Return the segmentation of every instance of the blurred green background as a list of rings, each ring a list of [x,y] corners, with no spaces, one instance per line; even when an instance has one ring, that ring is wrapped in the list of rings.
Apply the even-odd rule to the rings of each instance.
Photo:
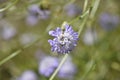
[[[43,56],[46,56],[61,57],[62,55],[53,54],[50,49],[50,46],[47,40],[51,38],[48,34],[48,31],[54,29],[59,26],[65,21],[69,22],[76,18],[78,16],[82,14],[83,4],[84,4],[84,0],[20,0],[15,4],[8,9],[2,12],[0,12],[0,61],[11,54],[15,51],[21,48],[27,44],[29,44],[35,40],[39,37],[41,37],[41,38],[38,43],[37,43],[31,47],[26,49],[18,55],[7,62],[1,66],[0,67],[0,80],[15,80],[22,75],[23,71],[30,70],[34,71],[38,78],[38,80],[47,80],[49,79],[42,75],[38,73],[38,67],[39,63]],[[99,7],[94,19],[95,19],[91,26],[90,27],[88,22],[83,30],[79,40],[78,43],[77,47],[69,54],[71,56],[73,64],[75,65],[77,70],[73,77],[73,79],[64,79],[67,80],[79,80],[84,77],[86,78],[83,80],[120,80],[120,8],[120,1],[118,0],[101,0],[100,3]],[[0,0],[0,7],[1,9],[9,5],[15,1],[16,0]],[[39,5],[39,7],[41,10],[41,15],[37,14],[32,11],[30,6],[35,4],[35,5]],[[72,25],[74,30],[78,31],[80,23],[79,19],[77,21],[71,24]],[[89,74],[85,74],[88,69],[90,68],[92,60],[93,61],[95,62],[94,67],[94,68],[87,73]],[[53,80],[65,80],[55,76],[57,77]],[[68,6],[70,4],[75,5],[75,8]],[[69,14],[69,10],[72,10],[73,8],[73,13]],[[101,18],[104,14],[110,18],[106,18],[105,15],[101,20]],[[92,0],[89,0],[89,2],[88,6],[89,6]],[[111,16],[115,16],[116,17],[111,17]],[[110,22],[112,23],[107,23]]]

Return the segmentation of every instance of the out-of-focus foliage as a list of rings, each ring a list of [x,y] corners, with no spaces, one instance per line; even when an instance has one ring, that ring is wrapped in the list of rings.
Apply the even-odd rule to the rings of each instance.
[[[76,18],[78,16],[82,14],[83,5],[85,0],[32,0],[20,0],[15,4],[8,9],[2,12],[0,12],[0,61],[11,54],[13,52],[21,48],[27,44],[29,44],[39,37],[41,37],[40,41],[31,47],[25,50],[21,53],[1,66],[0,67],[0,80],[26,80],[23,78],[19,78],[21,77],[25,77],[30,76],[35,77],[31,80],[48,80],[48,77],[46,77],[39,72],[40,62],[41,64],[42,59],[47,56],[51,56],[59,59],[60,60],[61,55],[57,55],[52,53],[48,41],[51,37],[48,35],[48,31],[62,25],[61,24],[65,21],[69,22]],[[70,64],[68,65],[68,69],[66,70],[63,69],[63,71],[69,71],[69,67],[71,71],[71,67],[69,65],[74,65],[75,67],[75,71],[73,71],[74,75],[70,78],[61,78],[58,74],[54,80],[81,80],[79,79],[83,78],[86,80],[120,80],[120,8],[120,1],[118,0],[101,0],[100,5],[94,19],[95,19],[91,27],[88,22],[81,33],[78,44],[76,48],[69,54],[71,57]],[[0,8],[3,8],[15,1],[13,0],[0,0]],[[77,21],[71,24],[72,25],[74,30],[78,31],[81,22],[78,19]],[[90,68],[93,61],[95,62],[94,68],[91,69],[88,74],[84,73]],[[88,6],[92,0],[88,0],[89,2]]]

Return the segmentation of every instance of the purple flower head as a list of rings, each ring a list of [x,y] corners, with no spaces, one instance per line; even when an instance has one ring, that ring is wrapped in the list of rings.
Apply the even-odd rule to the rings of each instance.
[[[40,62],[39,67],[39,73],[47,77],[49,77],[57,67],[58,65],[58,59],[53,57],[47,56],[49,57],[46,57]]]
[[[107,30],[111,30],[115,28],[116,26],[117,28],[118,23],[119,25],[120,20],[118,16],[113,15],[106,13],[102,13],[100,16],[99,22],[101,26],[102,28],[103,26],[103,29]]]
[[[65,30],[61,29],[62,28],[57,27],[57,29],[50,31],[49,30],[49,35],[53,36],[54,38],[52,41],[51,39],[47,41],[50,43],[50,44],[52,48],[50,49],[54,52],[61,53],[68,53],[73,50],[73,48],[77,45],[78,37],[78,33],[73,31],[72,27],[66,23],[64,26],[65,28]]]

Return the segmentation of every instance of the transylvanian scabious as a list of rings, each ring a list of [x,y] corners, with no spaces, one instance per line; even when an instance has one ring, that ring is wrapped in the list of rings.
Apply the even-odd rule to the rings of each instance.
[[[61,53],[63,54],[68,53],[73,50],[73,48],[77,45],[78,37],[78,33],[76,32],[74,32],[73,28],[72,30],[72,26],[70,26],[70,25],[66,23],[65,26],[64,24],[65,29],[62,29],[58,27],[54,30],[50,31],[49,30],[49,35],[53,36],[54,38],[52,41],[51,39],[47,41],[50,43],[50,44],[52,48],[50,49],[54,52]]]

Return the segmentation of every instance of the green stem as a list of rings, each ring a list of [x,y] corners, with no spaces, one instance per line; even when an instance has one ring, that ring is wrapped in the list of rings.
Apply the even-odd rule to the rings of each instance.
[[[90,13],[90,7],[84,14],[79,17],[81,18],[85,17],[82,22],[80,26],[80,28],[78,32],[78,35],[80,35],[82,31],[84,26],[85,26],[86,21],[87,22],[89,11]]]
[[[53,80],[56,75],[64,63],[68,56],[68,54],[65,54],[62,60],[58,66],[57,68],[52,75],[49,80]]]
[[[88,14],[90,10],[86,10],[88,11],[85,11],[82,15],[77,17],[70,22],[68,23],[71,24],[75,22],[75,21],[79,19],[79,20],[83,19],[87,14],[88,16]]]
[[[9,5],[4,8],[0,9],[0,12],[2,12],[8,9],[18,2],[20,0],[16,0],[11,4]]]
[[[68,24],[70,24],[74,22],[79,19],[82,19],[88,14],[89,10],[86,11],[88,2],[88,0],[85,0],[84,5],[83,14],[80,16],[79,16],[73,20]]]
[[[80,28],[78,32],[78,35],[80,35],[82,31],[84,26],[85,26],[85,23],[87,22],[88,15],[90,13],[90,8],[86,11],[87,8],[88,0],[85,0],[85,2],[84,2],[84,7],[83,7],[83,15],[80,16],[80,19],[83,18],[82,24],[81,22]],[[84,17],[86,17],[84,18]],[[86,12],[85,12],[86,11]]]
[[[90,28],[95,19],[94,18],[99,5],[100,1],[101,0],[93,0],[92,5],[93,6],[89,17],[89,20],[87,24]]]
[[[0,61],[0,66],[5,63],[11,59],[16,56],[27,48],[31,47],[33,45],[41,39],[41,37],[39,38],[30,44],[29,44],[18,50],[14,52],[7,57]]]
[[[93,6],[92,10],[90,14],[90,19],[93,19],[95,15],[99,5],[100,1],[101,0],[95,0]]]
[[[87,23],[87,18],[88,17],[84,18],[83,22],[81,23],[80,28],[78,32],[79,37],[81,33],[83,29],[83,26],[84,28],[86,21]]]
[[[85,0],[83,10],[83,12],[85,12],[87,8],[88,0]]]

